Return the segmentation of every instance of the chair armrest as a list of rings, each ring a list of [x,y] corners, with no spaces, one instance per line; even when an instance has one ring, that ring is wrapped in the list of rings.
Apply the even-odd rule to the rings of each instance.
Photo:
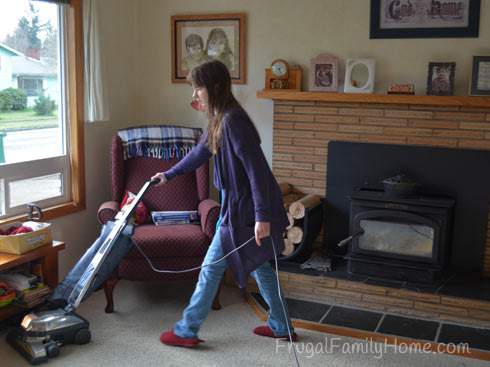
[[[115,201],[107,201],[100,205],[100,206],[97,213],[97,218],[100,223],[104,224],[108,221],[112,220],[119,211],[119,203]]]
[[[211,199],[205,199],[199,203],[198,210],[200,215],[201,225],[202,231],[211,239],[214,235],[220,211],[220,205],[215,201]]]

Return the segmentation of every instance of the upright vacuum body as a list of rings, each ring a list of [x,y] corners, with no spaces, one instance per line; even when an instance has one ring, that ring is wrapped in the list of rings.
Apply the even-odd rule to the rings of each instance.
[[[93,290],[98,288],[129,249],[130,243],[121,244],[120,238],[127,225],[128,221],[137,205],[149,187],[159,180],[146,182],[131,203],[118,213],[113,224],[103,229],[102,234],[75,266],[62,283],[54,290],[54,294],[65,302],[65,307],[26,315],[23,319],[20,326],[11,331],[7,336],[7,341],[17,350],[32,364],[38,364],[58,355],[60,346],[67,344],[84,344],[89,342],[91,338],[88,321],[74,312],[80,304]],[[123,251],[111,251],[118,245],[124,246]],[[107,258],[109,254],[114,255],[111,260]]]

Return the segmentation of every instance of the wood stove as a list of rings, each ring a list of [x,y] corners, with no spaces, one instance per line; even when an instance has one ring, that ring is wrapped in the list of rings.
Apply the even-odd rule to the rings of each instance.
[[[398,197],[387,195],[384,191],[361,189],[353,192],[350,196],[350,234],[353,235],[347,256],[349,273],[353,273],[412,282],[429,283],[434,283],[443,276],[447,262],[451,240],[454,200],[450,198],[430,196]]]
[[[490,151],[427,147],[421,146],[380,144],[330,141],[328,145],[327,182],[324,212],[324,244],[327,254],[331,257],[333,269],[346,263],[345,257],[349,246],[339,247],[338,243],[353,233],[350,229],[351,202],[349,198],[356,187],[383,190],[380,179],[393,176],[398,173],[405,173],[416,182],[422,184],[417,193],[430,199],[442,196],[453,199],[457,204],[453,207],[454,218],[450,234],[451,238],[446,240],[445,256],[450,255],[447,267],[449,274],[461,274],[484,273],[487,243],[490,238],[488,223],[490,200],[490,171],[488,167],[490,160]]]

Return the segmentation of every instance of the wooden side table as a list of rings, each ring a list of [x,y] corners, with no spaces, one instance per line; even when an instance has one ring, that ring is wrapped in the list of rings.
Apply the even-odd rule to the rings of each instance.
[[[58,252],[65,248],[65,242],[53,241],[52,243],[37,248],[21,255],[17,255],[4,253],[0,253],[0,272],[7,270],[34,260],[41,260],[42,272],[45,285],[46,284],[53,290],[58,284]],[[18,307],[9,305],[0,309],[0,321],[13,315],[19,311]]]

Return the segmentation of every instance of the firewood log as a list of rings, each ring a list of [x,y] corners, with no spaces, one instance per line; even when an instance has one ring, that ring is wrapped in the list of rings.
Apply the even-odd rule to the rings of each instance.
[[[293,217],[295,219],[300,219],[304,217],[306,208],[311,208],[321,203],[321,198],[317,195],[309,194],[298,200],[293,202],[289,205],[289,212]]]
[[[285,248],[282,253],[282,255],[287,256],[291,255],[293,252],[295,248],[294,245],[289,239],[285,238],[284,240]]]
[[[303,231],[300,227],[296,226],[293,226],[293,227],[287,230],[287,239],[289,239],[293,244],[297,244],[301,242],[303,238]]]
[[[286,228],[287,230],[293,227],[294,223],[294,219],[290,213],[288,212],[287,211],[287,216],[289,221],[289,225]]]
[[[284,196],[290,194],[292,191],[292,186],[288,183],[284,182],[279,184],[281,191],[282,195]]]
[[[283,196],[283,200],[284,206],[287,210],[289,208],[290,204],[300,199],[305,194],[290,193],[290,194]]]

